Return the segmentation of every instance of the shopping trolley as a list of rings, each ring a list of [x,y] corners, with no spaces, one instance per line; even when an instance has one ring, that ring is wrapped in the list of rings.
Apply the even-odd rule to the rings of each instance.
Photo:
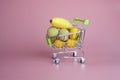
[[[62,34],[64,35],[53,36],[55,37],[49,37],[47,33],[46,36],[46,40],[50,48],[52,48],[52,50],[56,50],[57,52],[52,53],[52,58],[54,63],[57,64],[59,63],[61,59],[65,58],[66,59],[70,58],[71,59],[79,59],[79,62],[83,64],[85,63],[85,55],[84,57],[85,54],[83,48],[83,43],[85,36],[86,28],[87,24],[88,26],[89,20],[86,19],[82,20],[78,19],[80,18],[74,18],[73,21],[72,26],[74,26],[78,28],[78,31],[77,32],[73,32],[66,35]],[[52,43],[52,39],[54,38],[55,39],[60,39],[58,38],[72,35],[75,34],[77,35],[77,38],[76,38],[74,43],[70,43],[70,44],[74,44],[74,46],[70,47],[67,46],[67,42],[63,42],[63,44],[62,42],[63,46],[59,48],[57,47],[56,46],[56,45],[60,45],[62,43]],[[65,56],[59,57],[60,54],[65,54]],[[81,56],[79,55],[78,57],[78,52],[82,53],[81,54]],[[82,24],[77,24],[78,22],[82,22]],[[72,56],[70,55],[67,54],[72,54]]]

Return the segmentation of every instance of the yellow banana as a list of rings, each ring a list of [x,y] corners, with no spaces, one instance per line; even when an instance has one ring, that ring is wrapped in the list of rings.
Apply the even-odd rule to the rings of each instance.
[[[57,17],[55,17],[50,20],[51,25],[57,28],[65,28],[69,29],[73,27],[71,23],[67,20],[63,18]]]

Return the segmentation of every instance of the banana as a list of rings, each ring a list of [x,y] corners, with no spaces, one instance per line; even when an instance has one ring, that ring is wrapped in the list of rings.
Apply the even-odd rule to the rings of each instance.
[[[71,23],[67,20],[63,18],[57,17],[55,17],[50,20],[51,25],[57,28],[65,28],[69,29],[73,27]]]

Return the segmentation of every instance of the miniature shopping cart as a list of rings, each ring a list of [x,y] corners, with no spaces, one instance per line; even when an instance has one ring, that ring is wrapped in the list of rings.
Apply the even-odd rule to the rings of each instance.
[[[83,43],[85,35],[86,29],[86,25],[88,25],[89,21],[85,19],[86,20],[81,20],[78,18],[74,18],[73,21],[73,26],[77,27],[78,29],[78,31],[76,32],[71,33],[67,34],[67,36],[69,36],[73,34],[76,34],[78,37],[76,39],[74,44],[76,44],[72,47],[70,47],[66,46],[67,42],[63,42],[64,46],[63,46],[59,48],[56,47],[57,44],[59,45],[59,43],[56,44],[56,43],[52,43],[52,39],[55,38],[55,39],[59,39],[59,37],[65,37],[66,35],[62,35],[51,37],[50,38],[47,34],[46,36],[46,40],[51,49],[55,51],[55,50],[58,52],[54,52],[52,55],[52,58],[54,63],[57,64],[59,63],[61,59],[65,58],[68,59],[68,58],[75,59],[75,58],[79,60],[79,62],[83,64],[84,62],[85,64],[85,58],[84,53],[85,55],[83,48]],[[60,57],[58,56],[62,54],[66,54],[64,56]],[[81,53],[81,57],[80,54],[78,57],[78,52]],[[82,24],[77,24],[80,22],[82,22]],[[72,54],[73,55],[68,55],[68,54]],[[73,44],[72,42],[71,44]]]

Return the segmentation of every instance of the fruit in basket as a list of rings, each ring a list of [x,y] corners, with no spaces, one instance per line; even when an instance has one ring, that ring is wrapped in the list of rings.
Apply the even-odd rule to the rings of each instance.
[[[57,17],[55,17],[50,20],[51,25],[57,28],[65,28],[69,29],[73,27],[71,23],[67,20],[63,18]]]
[[[66,29],[60,29],[59,34],[59,39],[63,41],[67,41],[69,37],[69,31]]]
[[[70,47],[68,48],[73,47],[77,44],[76,43],[75,40],[69,39],[68,39],[66,43],[67,47]]]
[[[56,38],[51,38],[52,45],[54,42],[55,42]]]
[[[70,29],[70,33],[74,33],[70,35],[70,39],[76,39],[78,37],[78,33],[75,33],[79,31],[80,30],[76,27],[74,27]]]
[[[56,48],[62,48],[64,46],[64,42],[60,40],[55,40],[54,44]]]
[[[48,27],[47,33],[49,37],[53,37],[58,35],[58,29],[54,27],[50,27],[49,29]]]

